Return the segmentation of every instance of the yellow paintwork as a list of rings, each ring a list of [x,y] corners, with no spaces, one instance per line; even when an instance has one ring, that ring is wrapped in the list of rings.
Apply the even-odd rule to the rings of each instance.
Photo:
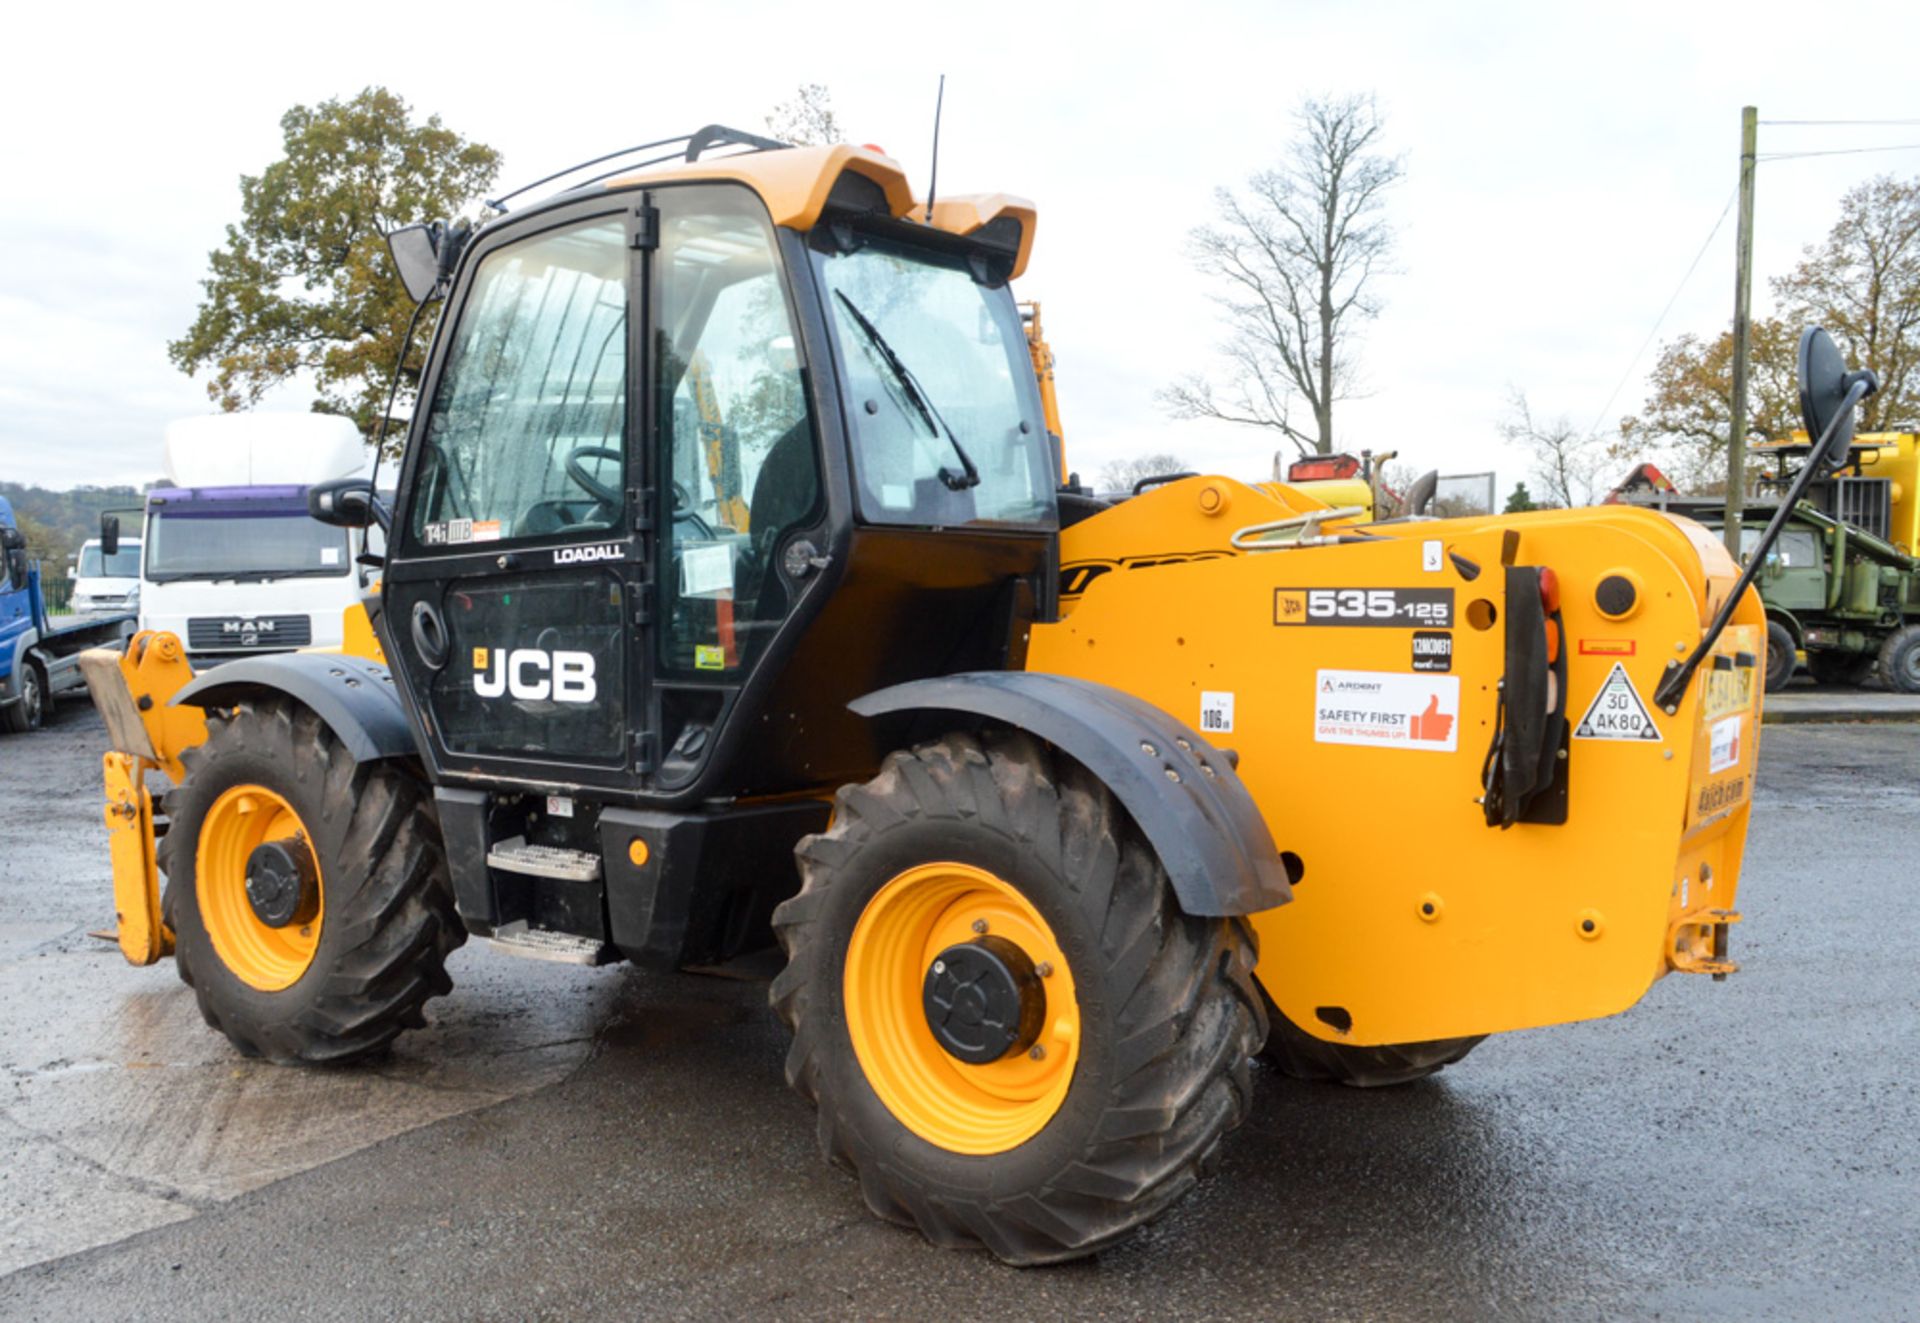
[[[325,916],[325,871],[320,869],[318,913],[307,923],[271,928],[256,916],[246,893],[246,866],[254,849],[269,841],[298,838],[312,850],[306,826],[286,799],[273,790],[254,784],[241,784],[222,793],[208,809],[196,843],[195,892],[199,916],[217,955],[230,973],[249,986],[264,992],[281,991],[299,980],[311,965],[322,933]]]
[[[846,170],[862,175],[880,186],[892,217],[925,220],[925,205],[914,198],[911,186],[898,162],[871,147],[839,144],[831,146],[801,147],[712,158],[692,163],[665,163],[608,180],[606,188],[625,188],[636,184],[693,181],[730,181],[744,184],[760,195],[774,224],[806,232],[818,222],[834,185]],[[1006,194],[977,194],[936,200],[930,225],[952,233],[967,235],[1004,214],[1020,222],[1021,237],[1011,274],[1015,279],[1023,274],[1031,252],[1036,214],[1032,203]]]
[[[1647,705],[1667,662],[1692,648],[1738,572],[1716,540],[1692,523],[1630,506],[1369,526],[1370,542],[1245,553],[1230,548],[1233,531],[1298,512],[1274,494],[1221,478],[1194,478],[1155,489],[1063,532],[1064,620],[1032,628],[1027,667],[1104,682],[1145,698],[1198,731],[1202,692],[1234,693],[1234,729],[1210,739],[1241,754],[1239,772],[1268,820],[1277,845],[1305,864],[1293,903],[1256,916],[1260,980],[1291,1021],[1326,1039],[1368,1045],[1450,1038],[1602,1016],[1630,1007],[1664,971],[1687,964],[1672,940],[1710,934],[1715,912],[1734,908],[1758,733],[1759,685],[1713,719],[1738,721],[1737,762],[1712,776],[1701,697],[1714,673],[1710,658],[1673,714],[1654,713],[1662,740],[1646,743],[1572,740],[1568,822],[1490,830],[1477,803],[1504,662],[1504,628],[1475,629],[1468,619],[1503,610],[1502,535],[1517,533],[1514,564],[1552,566],[1560,579],[1569,666],[1567,716],[1577,723],[1618,661]],[[1323,625],[1283,629],[1274,622],[1279,588],[1449,587],[1455,591],[1452,674],[1461,682],[1455,752],[1316,742],[1316,702],[1321,669],[1411,674],[1411,628]],[[1641,584],[1640,603],[1624,620],[1605,620],[1592,603],[1595,584],[1622,568]],[[1757,595],[1747,594],[1717,652],[1758,651],[1764,623]],[[1344,1036],[1315,1016],[1319,1006],[1346,1009],[1353,1026]],[[1720,815],[1702,818],[1693,807],[1709,784]],[[1471,582],[1452,563],[1455,554],[1481,567]],[[1439,569],[1427,569],[1426,543],[1440,544]]]
[[[386,662],[383,648],[373,628],[365,606],[356,602],[343,611],[343,642],[340,650],[343,654],[364,657],[384,666]]]
[[[1038,1134],[1061,1106],[1070,1087],[1079,1050],[1079,1006],[1071,969],[1050,926],[1020,890],[990,872],[965,863],[935,862],[910,869],[889,880],[866,905],[850,938],[843,974],[843,1000],[849,1037],[866,1079],[894,1116],[911,1132],[949,1152],[982,1155],[1008,1151]],[[1032,1051],[982,1065],[966,1064],[949,1055],[931,1034],[923,1008],[922,987],[934,959],[950,946],[971,941],[984,930],[1019,946],[1042,974],[1047,997],[1046,1020]]]
[[[1891,483],[1891,507],[1887,540],[1909,555],[1920,555],[1920,437],[1913,433],[1883,432],[1855,434],[1853,455],[1863,477],[1888,479]],[[1809,445],[1809,435],[1803,430],[1796,430],[1780,441],[1751,447],[1756,456],[1766,456],[1781,445]]]
[[[1071,479],[1065,456],[1064,431],[1059,408],[1054,375],[1054,355],[1044,336],[1041,305],[1037,300],[1020,304],[1033,369],[1042,402],[1044,424],[1055,443],[1059,483],[1065,484]]]
[[[173,952],[173,934],[162,921],[150,795],[143,782],[144,762],[130,754],[110,750],[102,758],[107,800],[104,816],[108,832],[114,891],[117,942],[126,959],[134,965],[149,965]]]
[[[1855,444],[1876,443],[1877,449],[1859,454],[1862,477],[1892,479],[1890,526],[1887,539],[1910,555],[1920,555],[1920,438],[1911,433],[1875,433],[1856,435]]]

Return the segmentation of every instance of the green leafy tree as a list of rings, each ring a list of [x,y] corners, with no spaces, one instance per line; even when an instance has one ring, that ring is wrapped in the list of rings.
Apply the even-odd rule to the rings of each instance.
[[[1609,446],[1612,458],[1625,463],[1654,458],[1682,490],[1698,492],[1724,488],[1731,405],[1732,339],[1730,330],[1710,340],[1687,333],[1664,345],[1649,378],[1649,394],[1640,412],[1621,421],[1618,441]],[[1781,439],[1799,425],[1796,377],[1797,332],[1781,319],[1755,320],[1749,385],[1748,436],[1754,439]]]
[[[317,388],[314,410],[351,416],[370,440],[378,429],[406,326],[415,309],[386,253],[385,234],[405,224],[467,214],[496,177],[501,157],[492,148],[467,140],[431,115],[416,124],[406,101],[384,88],[371,86],[350,100],[294,107],[281,118],[284,154],[257,175],[241,176],[241,219],[227,227],[225,243],[210,254],[204,300],[188,333],[168,346],[171,360],[189,375],[207,373],[207,393],[223,410],[242,410],[299,373],[310,373]],[[402,399],[411,403],[435,309],[429,308],[402,374]]]
[[[1881,388],[1862,405],[1861,426],[1864,431],[1892,430],[1920,420],[1920,179],[1902,180],[1882,175],[1851,190],[1842,198],[1839,218],[1822,243],[1804,248],[1802,260],[1791,273],[1772,282],[1773,294],[1790,326],[1822,325],[1834,334],[1855,365],[1872,369]]]
[[[1530,496],[1525,482],[1519,482],[1507,499],[1504,508],[1504,513],[1515,513],[1528,512],[1537,508]]]

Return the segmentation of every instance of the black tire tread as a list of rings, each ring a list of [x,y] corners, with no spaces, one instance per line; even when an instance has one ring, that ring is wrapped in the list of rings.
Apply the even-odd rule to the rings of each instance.
[[[1084,769],[1023,735],[1004,733],[979,738],[956,734],[889,757],[876,779],[841,790],[831,828],[799,843],[802,891],[775,913],[775,926],[790,962],[771,988],[772,1005],[794,1034],[785,1069],[790,1086],[818,1106],[818,1138],[824,1155],[857,1175],[866,1204],[880,1217],[916,1227],[935,1246],[986,1249],[1009,1263],[1032,1264],[1078,1257],[1109,1245],[1164,1211],[1217,1164],[1223,1135],[1245,1119],[1251,1104],[1250,1056],[1265,1035],[1263,1005],[1253,982],[1254,938],[1244,921],[1196,920],[1180,911],[1157,858],[1103,785]],[[1100,1122],[1077,1157],[1034,1186],[993,1200],[923,1187],[891,1160],[882,1137],[861,1134],[822,1087],[825,1054],[840,1050],[810,1012],[813,953],[827,935],[815,931],[820,899],[864,843],[896,823],[941,818],[987,827],[1054,862],[1076,887],[1080,910],[1099,917],[1100,949],[1115,1013],[1116,1072]]]
[[[1914,649],[1920,649],[1920,625],[1908,625],[1891,634],[1883,641],[1876,660],[1876,667],[1880,681],[1888,691],[1896,693],[1920,693],[1920,682],[1916,681],[1910,659]]]
[[[1298,1027],[1268,998],[1267,1009],[1270,1032],[1262,1055],[1286,1076],[1305,1081],[1336,1083],[1355,1088],[1391,1087],[1424,1079],[1463,1059],[1486,1035],[1402,1044],[1367,1046],[1327,1042]]]
[[[1763,683],[1765,692],[1778,692],[1790,683],[1797,667],[1796,646],[1791,631],[1778,620],[1769,620],[1766,627],[1767,659]],[[1787,659],[1783,662],[1779,661],[1782,656]]]
[[[405,1029],[424,1025],[423,1003],[452,990],[445,960],[467,937],[454,905],[431,794],[413,769],[393,761],[357,763],[316,713],[287,701],[244,701],[230,713],[209,713],[209,739],[181,756],[188,778],[166,795],[165,807],[173,827],[158,843],[158,862],[169,878],[162,909],[176,936],[175,965],[184,983],[193,988],[204,1019],[244,1054],[282,1062],[343,1063],[381,1052]],[[319,780],[323,822],[345,821],[340,847],[321,863],[327,890],[325,926],[336,931],[329,964],[316,963],[295,988],[318,979],[317,991],[292,1015],[263,1017],[223,996],[220,981],[195,977],[196,960],[218,960],[213,951],[178,942],[185,887],[175,883],[172,857],[183,835],[183,815],[204,811],[192,803],[193,778],[240,750],[272,757],[296,781]]]

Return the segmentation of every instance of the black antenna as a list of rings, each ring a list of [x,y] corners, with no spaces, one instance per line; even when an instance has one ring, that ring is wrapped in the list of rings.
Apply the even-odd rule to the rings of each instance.
[[[931,225],[937,184],[937,176],[940,124],[944,93],[944,73],[939,77],[939,88],[937,94],[932,154],[932,165],[926,209],[926,221]]]

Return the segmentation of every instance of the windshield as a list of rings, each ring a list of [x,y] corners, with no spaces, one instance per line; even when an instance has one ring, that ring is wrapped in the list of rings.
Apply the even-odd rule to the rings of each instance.
[[[271,578],[346,575],[351,567],[346,531],[316,522],[303,511],[262,512],[239,508],[212,508],[209,502],[197,508],[155,511],[145,532],[149,547],[144,578],[155,583],[183,579]]]
[[[1050,525],[1054,519],[1053,476],[1028,349],[1016,308],[1006,291],[978,284],[963,261],[873,240],[856,250],[817,257],[838,340],[853,435],[860,515],[869,522],[937,526],[987,522]]]
[[[103,577],[137,577],[140,572],[140,541],[122,541],[114,555],[103,560],[101,546],[91,542],[82,549],[76,577],[86,578]]]

